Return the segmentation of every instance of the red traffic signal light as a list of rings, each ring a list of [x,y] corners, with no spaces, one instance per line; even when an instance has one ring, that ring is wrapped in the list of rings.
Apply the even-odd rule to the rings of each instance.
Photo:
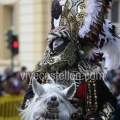
[[[14,40],[12,45],[13,47],[13,48],[17,49],[19,46],[19,44],[17,40]]]
[[[11,46],[12,44],[11,48],[13,55],[17,55],[19,52],[19,44],[18,37],[15,35],[13,35],[12,39],[12,43]]]

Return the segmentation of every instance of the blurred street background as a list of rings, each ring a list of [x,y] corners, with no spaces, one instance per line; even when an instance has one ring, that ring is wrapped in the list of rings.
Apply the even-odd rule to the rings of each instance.
[[[50,16],[51,14],[50,9],[51,11],[51,6],[52,0],[0,0],[0,70],[2,71],[6,66],[10,66],[11,62],[10,61],[11,59],[10,50],[6,48],[6,44],[7,44],[5,32],[11,29],[13,30],[13,34],[17,35],[19,40],[19,53],[18,55],[14,57],[14,61],[15,69],[19,68],[19,66],[26,66],[29,70],[33,70],[36,64],[42,57],[45,47],[46,40],[47,34],[50,29],[51,25],[51,18]]]
[[[35,66],[41,59],[44,53],[45,46],[46,42],[46,38],[51,26],[51,6],[52,0],[0,0],[0,120],[21,120],[19,119],[17,110],[15,106],[19,106],[18,103],[20,103],[23,99],[27,86],[26,81],[22,80],[20,75],[25,73],[27,71],[26,70],[30,72],[34,70]],[[11,68],[11,65],[14,66],[14,69]],[[10,41],[14,41],[11,44]],[[12,50],[12,55],[11,53]]]
[[[22,81],[20,74],[26,72],[26,71],[30,71],[30,72],[34,70],[35,66],[41,59],[44,53],[46,42],[46,38],[49,31],[51,27],[51,6],[52,0],[0,0],[0,96],[3,96],[7,94],[15,95],[24,94],[26,89],[27,89],[26,81]],[[116,70],[113,70],[109,72],[107,77],[106,78],[106,83],[111,90],[115,93],[117,98],[118,98],[120,105],[120,69]],[[106,16],[117,28],[117,33],[120,33],[120,0],[113,0],[112,10],[109,10],[109,14]],[[15,42],[12,47],[15,47],[15,54],[11,55],[11,49],[9,45],[9,39],[11,39],[15,40]],[[11,64],[11,60],[13,60],[13,63],[14,69],[12,72]],[[0,120],[9,120],[7,119],[2,119],[0,116]],[[11,34],[13,38],[9,38]],[[11,31],[12,31],[12,35],[10,32]]]

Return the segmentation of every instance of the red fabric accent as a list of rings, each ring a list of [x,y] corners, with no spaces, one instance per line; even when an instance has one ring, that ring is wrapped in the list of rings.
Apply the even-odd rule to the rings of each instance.
[[[106,8],[113,10],[111,6],[106,6]]]
[[[103,53],[96,53],[94,54],[93,52],[94,57],[94,61],[98,61],[96,60],[102,61],[103,55]]]
[[[76,92],[75,97],[76,98],[80,99],[85,100],[86,96],[86,84],[85,80],[83,81],[82,82],[78,88]]]

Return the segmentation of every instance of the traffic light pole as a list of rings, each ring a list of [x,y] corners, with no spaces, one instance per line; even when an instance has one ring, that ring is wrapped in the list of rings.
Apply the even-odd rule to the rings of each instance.
[[[12,49],[11,52],[11,64],[12,74],[14,70],[14,57]]]

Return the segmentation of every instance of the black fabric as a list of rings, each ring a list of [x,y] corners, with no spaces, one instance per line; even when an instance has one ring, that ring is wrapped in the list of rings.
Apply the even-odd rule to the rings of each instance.
[[[97,93],[98,97],[98,106],[99,108],[97,109],[101,110],[104,103],[107,102],[115,109],[116,109],[117,103],[117,99],[115,97],[109,89],[105,84],[103,80],[96,80]]]
[[[21,106],[22,109],[25,109],[25,105],[27,100],[30,99],[34,97],[33,88],[32,90],[32,85],[29,85],[29,86],[26,92],[23,102]]]
[[[113,114],[114,116],[117,110],[117,100],[110,90],[109,89],[105,84],[103,80],[97,80],[96,83],[97,90],[98,104],[98,113],[95,118],[95,120],[101,120],[101,118],[99,114],[100,110],[102,113],[103,105],[107,102],[108,103],[114,108],[115,112]]]
[[[110,120],[120,120],[120,100],[118,100],[117,105],[116,111],[114,115],[112,116]]]

